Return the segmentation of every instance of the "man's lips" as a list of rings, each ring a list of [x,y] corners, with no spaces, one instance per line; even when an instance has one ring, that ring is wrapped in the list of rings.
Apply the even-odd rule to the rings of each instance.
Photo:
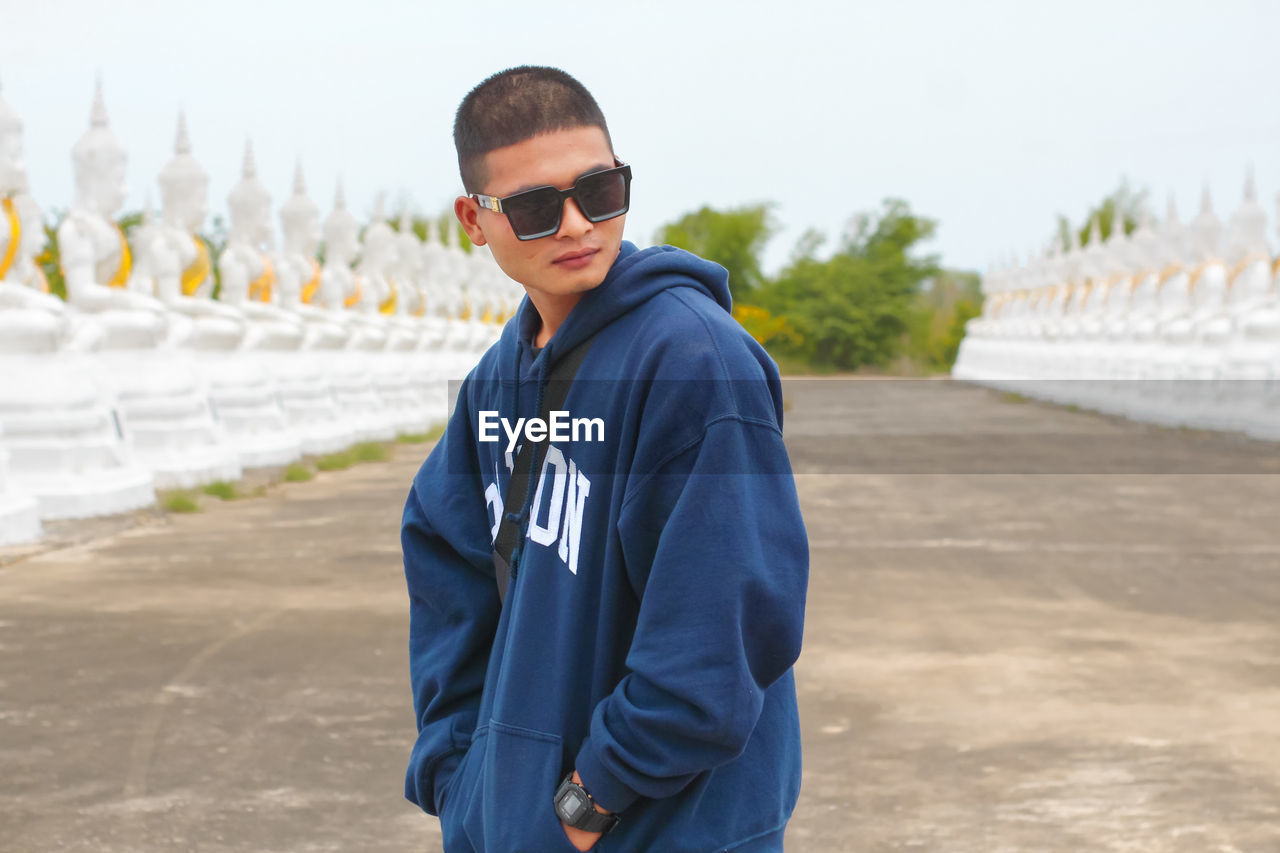
[[[561,270],[576,271],[584,269],[593,263],[595,256],[599,249],[587,248],[564,253],[553,261],[553,265],[558,266]]]
[[[596,249],[583,249],[565,253],[554,259],[553,263],[557,264],[574,265],[583,264],[588,261],[599,251]]]

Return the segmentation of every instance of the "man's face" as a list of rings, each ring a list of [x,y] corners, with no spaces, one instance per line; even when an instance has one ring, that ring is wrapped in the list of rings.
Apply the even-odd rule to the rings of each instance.
[[[517,240],[505,215],[480,207],[475,200],[462,196],[455,201],[455,211],[473,243],[490,246],[496,262],[508,276],[532,291],[556,298],[589,291],[601,283],[618,255],[626,216],[592,224],[582,214],[573,198],[566,201],[558,233],[529,241]],[[488,180],[479,192],[501,198],[542,185],[568,190],[581,175],[615,167],[613,153],[603,131],[597,127],[580,127],[543,134],[491,152],[483,158]]]

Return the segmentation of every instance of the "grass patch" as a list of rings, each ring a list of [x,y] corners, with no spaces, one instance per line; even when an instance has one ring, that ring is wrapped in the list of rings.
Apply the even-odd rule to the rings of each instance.
[[[392,456],[388,446],[376,442],[364,442],[354,445],[348,452],[354,462],[381,462],[386,461]]]
[[[1007,392],[1002,392],[1000,398],[1002,402],[1011,403],[1025,403],[1029,402],[1029,398],[1024,395],[1015,392],[1005,391]]]
[[[320,457],[315,460],[315,466],[320,471],[333,471],[346,469],[355,464],[367,462],[383,462],[389,460],[391,456],[391,445],[377,442],[362,442],[354,445],[344,451]]]
[[[288,466],[283,475],[284,482],[306,482],[314,478],[314,474],[310,468],[300,463],[293,463]]]
[[[158,494],[158,503],[165,511],[179,513],[191,513],[200,511],[200,505],[195,495],[187,491],[171,491]]]
[[[316,459],[316,468],[320,471],[329,471],[342,470],[348,468],[355,462],[349,450],[337,453],[329,454]]]
[[[442,437],[445,428],[444,425],[437,425],[427,432],[423,433],[411,433],[398,435],[396,439],[397,443],[406,444],[419,444],[437,440]]]
[[[222,500],[234,500],[240,497],[236,482],[226,481],[217,481],[209,484],[202,487],[202,492],[207,495],[218,498]]]

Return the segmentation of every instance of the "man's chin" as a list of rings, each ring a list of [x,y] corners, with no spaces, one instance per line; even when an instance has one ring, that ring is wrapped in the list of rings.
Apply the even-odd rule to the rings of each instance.
[[[548,280],[545,289],[551,292],[566,295],[585,292],[593,289],[599,286],[607,275],[608,269],[601,271],[586,269],[567,275],[563,273]]]

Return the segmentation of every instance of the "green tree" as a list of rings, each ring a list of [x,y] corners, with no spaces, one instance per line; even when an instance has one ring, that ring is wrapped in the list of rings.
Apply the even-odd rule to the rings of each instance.
[[[656,235],[656,242],[679,247],[719,264],[728,270],[730,291],[735,303],[762,286],[766,280],[760,265],[760,253],[776,229],[771,213],[772,204],[757,204],[722,211],[706,206],[662,227]]]
[[[908,320],[908,329],[904,344],[902,372],[929,373],[948,372],[953,364],[968,321],[981,313],[982,299],[979,274],[973,272],[942,270],[933,279],[925,283],[913,303]]]
[[[799,342],[792,353],[817,366],[844,369],[886,365],[901,348],[907,330],[913,302],[923,283],[940,272],[935,256],[917,256],[918,244],[932,236],[937,223],[912,214],[906,201],[886,199],[878,212],[854,215],[834,254],[824,261],[815,257],[819,242],[807,233],[792,262],[775,280],[752,296],[755,302],[775,315],[787,317]]]

